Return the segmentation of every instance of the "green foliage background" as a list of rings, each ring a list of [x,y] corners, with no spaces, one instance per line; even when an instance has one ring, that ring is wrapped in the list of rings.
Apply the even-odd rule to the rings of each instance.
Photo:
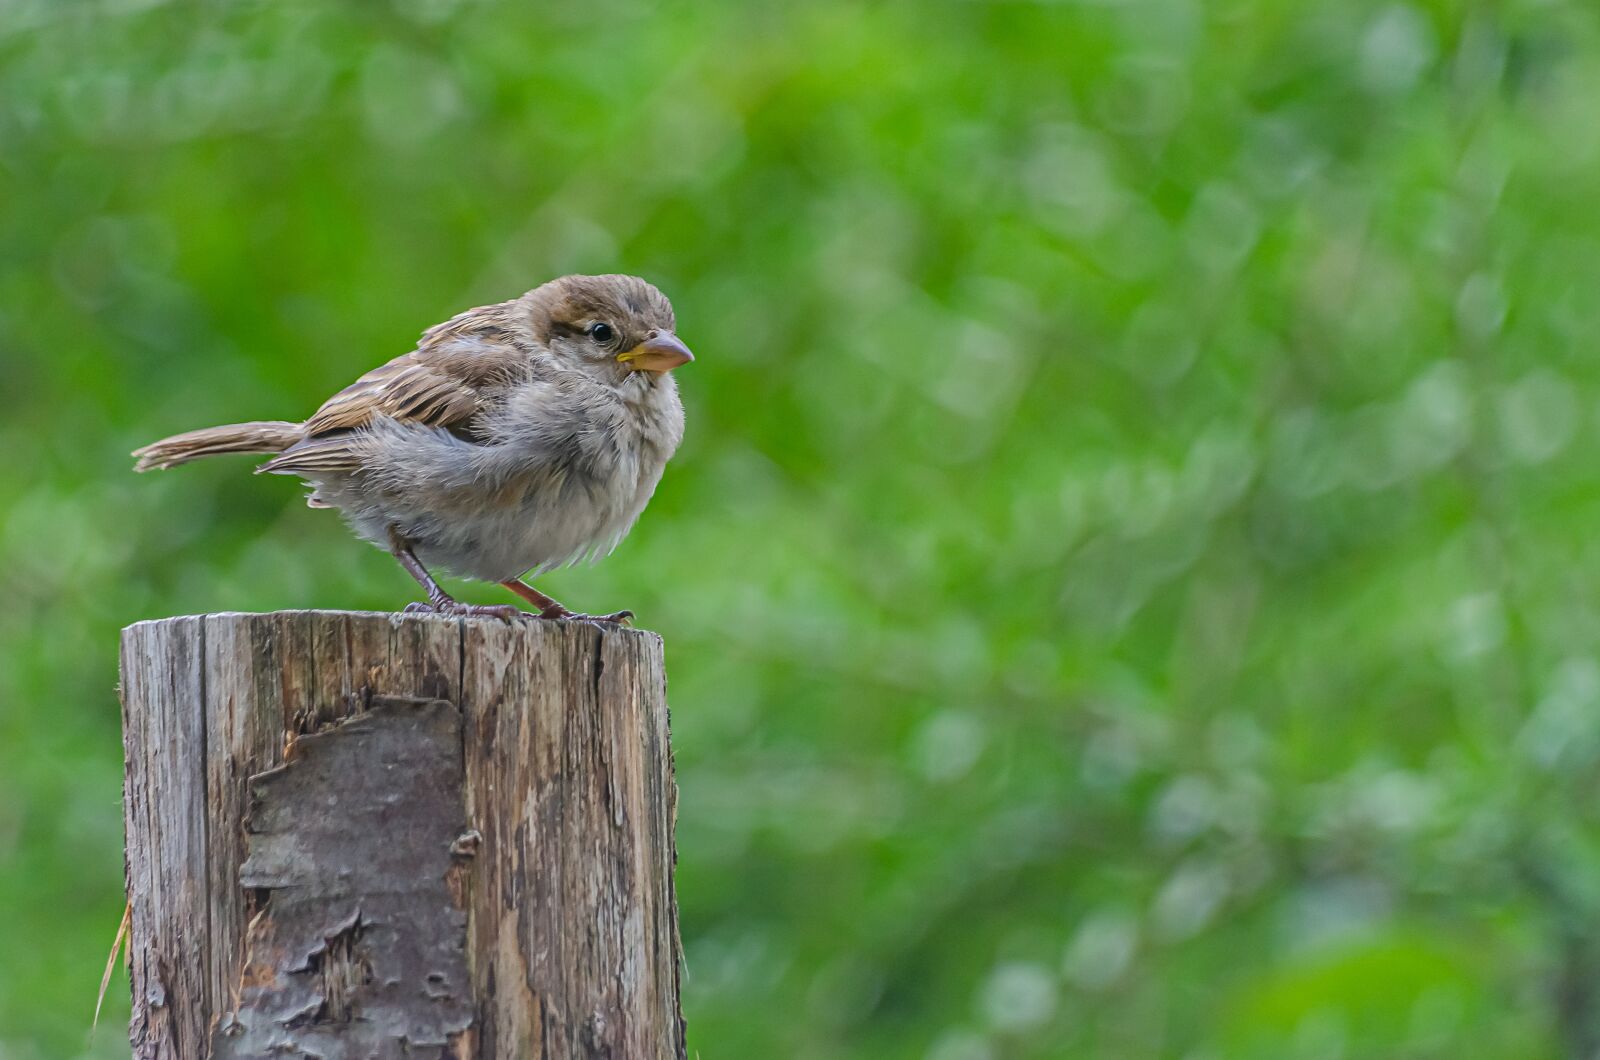
[[[1580,2],[1368,3],[1339,0],[503,5],[457,0],[371,4],[4,1],[0,13],[0,949],[0,1058],[125,1057],[126,979],[113,980],[110,1022],[85,1045],[99,972],[122,908],[116,630],[140,618],[213,609],[399,608],[415,591],[396,565],[239,459],[135,478],[127,450],[167,433],[220,421],[297,415],[446,316],[569,271],[638,271],[668,290],[698,362],[682,372],[690,435],[634,536],[604,564],[549,576],[546,589],[585,609],[633,608],[668,640],[680,788],[679,868],[691,1050],[704,1057],[1528,1058],[1593,1055],[1600,1044],[1600,659],[1600,506],[1592,458],[1600,428],[1600,23]]]

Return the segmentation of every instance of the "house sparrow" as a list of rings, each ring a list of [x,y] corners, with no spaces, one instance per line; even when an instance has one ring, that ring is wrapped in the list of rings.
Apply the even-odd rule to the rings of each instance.
[[[671,370],[694,359],[676,335],[673,308],[662,293],[643,279],[624,275],[570,276],[551,281],[510,301],[469,310],[425,332],[415,349],[373,370],[329,399],[304,423],[264,421],[214,427],[169,437],[135,451],[137,471],[168,467],[223,453],[275,453],[256,471],[298,475],[314,487],[306,502],[313,508],[337,508],[357,535],[391,552],[426,591],[427,601],[405,610],[509,618],[526,614],[515,607],[469,605],[449,597],[427,570],[436,565],[468,578],[498,582],[534,605],[540,618],[623,622],[631,612],[599,616],[576,614],[526,583],[521,577],[607,553],[626,535],[646,505],[683,434],[683,411]]]

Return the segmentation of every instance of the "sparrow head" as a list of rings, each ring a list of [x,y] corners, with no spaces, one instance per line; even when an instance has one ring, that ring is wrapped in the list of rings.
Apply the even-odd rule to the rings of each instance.
[[[569,275],[550,282],[526,294],[535,334],[556,357],[619,382],[635,377],[648,382],[694,359],[688,347],[675,335],[675,317],[669,300],[655,287],[637,276],[615,275]]]

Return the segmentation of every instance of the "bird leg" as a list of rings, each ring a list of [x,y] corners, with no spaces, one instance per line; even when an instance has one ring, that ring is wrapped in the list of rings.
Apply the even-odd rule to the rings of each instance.
[[[519,579],[512,579],[500,583],[505,587],[523,598],[539,609],[538,617],[553,620],[571,620],[621,624],[633,617],[633,612],[626,610],[603,616],[590,615],[573,612],[552,598]]]
[[[404,613],[427,613],[458,616],[490,616],[509,621],[524,616],[524,612],[510,605],[478,605],[461,602],[448,595],[416,557],[411,545],[399,531],[397,527],[391,526],[388,532],[392,553],[400,564],[426,590],[428,603],[415,602],[406,606]]]

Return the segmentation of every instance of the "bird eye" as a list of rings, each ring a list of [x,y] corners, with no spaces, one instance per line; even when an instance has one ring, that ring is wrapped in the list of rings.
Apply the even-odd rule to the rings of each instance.
[[[614,337],[614,330],[607,324],[600,321],[591,325],[588,329],[588,334],[596,343],[605,344],[611,342]]]

